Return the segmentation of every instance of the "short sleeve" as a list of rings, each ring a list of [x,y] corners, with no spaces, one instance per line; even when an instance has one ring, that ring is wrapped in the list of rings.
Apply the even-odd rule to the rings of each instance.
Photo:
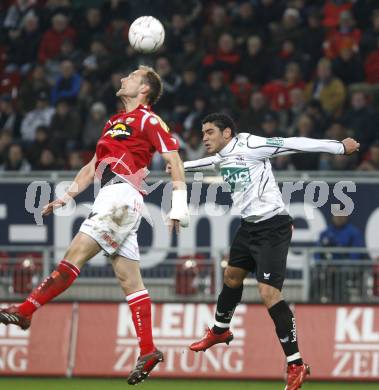
[[[177,139],[171,134],[168,127],[164,121],[160,117],[156,115],[150,115],[147,119],[144,125],[144,130],[143,130],[152,146],[160,153],[164,153],[173,151],[177,151],[179,148],[179,143]]]

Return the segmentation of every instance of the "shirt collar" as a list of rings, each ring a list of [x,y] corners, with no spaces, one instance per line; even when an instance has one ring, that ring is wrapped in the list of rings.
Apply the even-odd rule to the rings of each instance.
[[[237,136],[236,136],[232,138],[228,144],[224,146],[224,148],[219,151],[218,154],[221,155],[230,153],[234,148],[238,140]]]

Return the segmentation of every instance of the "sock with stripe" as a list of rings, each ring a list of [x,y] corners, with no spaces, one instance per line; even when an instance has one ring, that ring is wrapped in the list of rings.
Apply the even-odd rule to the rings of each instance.
[[[145,289],[127,295],[126,299],[129,305],[129,307],[132,313],[132,317],[141,353],[139,354],[144,355],[151,353],[156,349],[153,342],[152,332],[151,309],[151,300],[147,290]]]
[[[303,364],[303,362],[299,350],[297,340],[296,325],[295,318],[291,310],[286,301],[282,300],[267,310],[270,312],[269,313],[275,324],[276,332],[284,352],[287,358],[287,364],[293,364],[299,365]]]
[[[224,282],[223,288],[218,298],[215,319],[215,324],[212,329],[214,333],[219,334],[224,332],[229,329],[231,320],[233,316],[235,309],[240,301],[241,301],[243,289],[243,285],[237,288],[229,288]]]
[[[20,313],[25,316],[30,316],[40,307],[45,304],[64,291],[74,282],[79,275],[80,269],[66,260],[62,260],[54,271],[38,286],[18,308]]]

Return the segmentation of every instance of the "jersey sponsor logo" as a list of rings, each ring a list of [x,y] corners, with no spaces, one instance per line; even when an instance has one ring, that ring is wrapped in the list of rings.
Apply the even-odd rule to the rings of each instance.
[[[249,170],[247,167],[243,168],[237,167],[221,167],[221,173],[223,180],[229,184],[232,192],[238,191],[242,191],[251,183],[251,179]]]
[[[271,146],[282,147],[284,143],[284,142],[283,138],[277,137],[273,137],[271,138],[267,138],[266,140],[266,144]]]
[[[123,140],[123,139],[127,139],[131,134],[131,129],[128,127],[123,123],[117,123],[104,134],[104,137],[108,135],[113,138]]]

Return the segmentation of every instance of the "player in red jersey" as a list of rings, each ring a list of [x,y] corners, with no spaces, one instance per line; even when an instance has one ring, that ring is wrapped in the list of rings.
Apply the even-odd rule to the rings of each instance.
[[[126,110],[114,116],[106,123],[97,145],[95,154],[92,160],[80,170],[67,192],[61,199],[57,199],[45,206],[43,214],[48,215],[56,208],[65,205],[69,200],[85,190],[93,181],[96,175],[101,184],[101,188],[96,198],[89,216],[83,223],[78,233],[74,238],[63,259],[49,277],[40,284],[21,305],[7,308],[0,311],[0,323],[17,325],[23,329],[29,328],[33,313],[39,308],[67,289],[77,278],[83,265],[103,249],[110,257],[115,273],[126,296],[131,312],[140,348],[140,355],[135,368],[128,377],[128,383],[134,385],[145,379],[156,364],[163,360],[163,354],[155,347],[152,336],[151,313],[151,300],[142,280],[139,264],[140,255],[137,240],[137,233],[143,208],[142,184],[149,164],[155,151],[160,152],[166,162],[171,165],[171,176],[173,183],[172,208],[169,216],[171,225],[178,231],[179,226],[188,226],[189,216],[183,165],[178,153],[178,141],[170,135],[167,125],[150,108],[160,97],[162,90],[161,78],[150,67],[142,66],[121,80],[121,89],[117,92]]]

